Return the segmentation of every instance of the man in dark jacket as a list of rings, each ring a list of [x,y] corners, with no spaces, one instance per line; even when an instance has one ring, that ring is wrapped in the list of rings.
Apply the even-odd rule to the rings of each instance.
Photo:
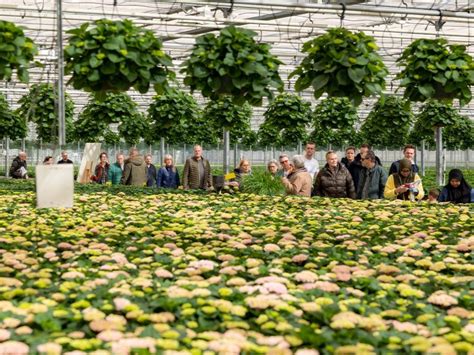
[[[404,158],[410,161],[411,163],[411,171],[415,174],[419,172],[419,168],[417,164],[414,161],[414,160],[416,149],[415,145],[409,144],[405,146],[403,150]],[[389,176],[393,174],[399,173],[400,169],[400,161],[402,160],[398,160],[394,162],[393,162],[389,170]]]
[[[19,179],[26,179],[28,178],[27,169],[27,156],[25,152],[20,152],[18,156],[13,160],[9,173],[12,178]]]
[[[384,190],[387,179],[387,174],[383,168],[376,162],[376,157],[373,151],[369,151],[362,155],[361,159],[363,168],[360,171],[357,193],[357,199],[382,199],[384,196]]]
[[[351,174],[352,177],[354,182],[354,186],[357,188],[359,182],[359,178],[361,170],[363,170],[362,159],[361,160],[362,155],[366,153],[371,150],[371,145],[365,143],[360,145],[359,152],[356,156],[351,164],[350,164],[348,169]],[[382,166],[380,159],[376,156],[375,155],[375,160],[378,165]]]
[[[125,185],[141,186],[145,186],[147,181],[147,170],[145,162],[142,156],[139,155],[138,149],[134,148],[130,151],[130,157],[125,161],[125,165],[123,175],[122,173],[121,183]]]
[[[147,154],[146,156],[145,154],[145,162],[147,170],[147,181],[146,186],[151,187],[156,186],[157,181],[156,180],[157,176],[157,172],[156,168],[152,163],[152,156],[151,154]]]
[[[352,178],[348,170],[338,160],[337,154],[332,151],[326,152],[326,158],[327,164],[319,172],[316,178],[313,189],[313,195],[325,197],[346,198],[350,198],[354,199],[356,195],[355,189]]]

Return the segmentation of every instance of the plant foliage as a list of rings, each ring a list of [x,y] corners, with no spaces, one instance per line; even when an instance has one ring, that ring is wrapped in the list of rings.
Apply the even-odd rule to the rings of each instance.
[[[395,96],[387,96],[379,99],[365,121],[361,126],[360,133],[364,141],[374,146],[379,146],[395,148],[399,148],[407,143],[408,135],[413,117],[409,102]]]
[[[148,140],[154,142],[164,137],[169,144],[189,143],[194,133],[191,129],[192,123],[200,120],[200,110],[198,105],[193,96],[177,88],[171,88],[167,92],[155,96],[148,110],[148,116],[151,126],[150,132],[151,136]]]
[[[290,77],[298,76],[295,86],[296,91],[301,91],[311,86],[314,91],[314,98],[320,98],[323,93],[327,93],[329,97],[348,97],[357,106],[361,103],[363,97],[380,94],[385,86],[385,78],[389,73],[380,56],[376,52],[378,48],[373,37],[366,35],[362,32],[355,33],[343,28],[331,28],[324,34],[304,43],[302,52],[307,54],[300,65],[291,73]]]
[[[174,73],[168,68],[172,66],[171,58],[163,50],[161,40],[154,35],[153,31],[135,26],[131,20],[116,21],[101,19],[94,22],[92,26],[88,23],[84,23],[80,27],[67,31],[71,35],[68,46],[64,50],[66,63],[65,74],[71,74],[71,78],[68,83],[72,84],[75,89],[82,89],[88,92],[96,92],[103,99],[106,92],[121,92],[126,91],[132,87],[141,93],[147,93],[151,84],[159,94],[167,88],[167,78],[174,78]]]
[[[396,79],[401,79],[400,86],[405,88],[404,97],[412,101],[424,101],[430,99],[440,99],[451,101],[456,98],[459,99],[460,104],[464,105],[470,102],[472,96],[470,87],[474,84],[474,62],[472,56],[466,52],[466,46],[462,45],[449,45],[446,39],[440,38],[434,39],[419,39],[414,41],[403,51],[402,55],[397,61],[399,66],[405,67],[396,77]]]
[[[107,93],[103,101],[91,96],[89,101],[80,114],[78,119],[75,123],[75,139],[79,141],[90,142],[103,141],[107,143],[117,143],[122,138],[129,144],[134,145],[145,135],[148,128],[147,120],[138,110],[138,105],[125,93]],[[118,127],[118,134],[111,129],[113,124]]]
[[[229,130],[232,143],[237,143],[251,134],[251,128],[250,123],[252,115],[252,107],[246,102],[241,105],[233,103],[231,96],[224,96],[217,100],[210,100],[203,111],[203,120],[211,122],[216,135],[222,135],[223,131],[223,128]]]
[[[190,87],[192,91],[199,90],[203,96],[216,100],[223,95],[231,95],[236,104],[243,104],[246,100],[252,105],[261,105],[263,97],[273,98],[271,88],[282,90],[283,84],[278,73],[278,68],[281,62],[278,58],[270,53],[270,45],[256,42],[254,38],[257,34],[251,30],[230,26],[221,30],[219,36],[208,34],[198,37],[189,58],[183,64],[184,68],[180,71],[185,74],[184,83]]]
[[[454,127],[458,127],[462,126],[462,117],[456,109],[450,104],[434,100],[429,100],[422,108],[418,116],[413,129],[410,134],[410,142],[421,142],[423,139],[428,145],[435,146],[434,133],[434,129],[437,127],[447,127],[443,132],[443,144],[445,147],[449,140],[450,130],[453,134]],[[456,136],[459,133],[455,133]]]
[[[9,138],[13,140],[25,138],[27,134],[27,127],[26,120],[21,118],[17,113],[12,111],[9,106],[7,101],[4,95],[0,93],[0,139]]]
[[[342,97],[331,97],[321,101],[315,108],[312,115],[314,129],[310,136],[317,144],[324,145],[332,144],[338,146],[343,146],[347,144],[355,144],[354,138],[356,137],[354,126],[358,119],[357,110],[348,98]]]
[[[260,171],[256,170],[250,174],[243,176],[241,184],[243,192],[264,195],[270,196],[281,195],[285,194],[285,189],[282,183],[280,178],[274,177],[269,173],[265,171]]]
[[[37,47],[31,39],[25,36],[22,28],[17,26],[11,22],[0,20],[0,80],[10,80],[15,70],[20,81],[25,83],[29,81],[29,76],[28,71],[30,63],[38,52]]]
[[[305,141],[307,137],[306,129],[310,122],[310,118],[311,112],[310,103],[305,101],[299,96],[292,94],[284,93],[276,97],[274,101],[270,103],[264,114],[265,119],[259,130],[259,143],[264,146],[287,145],[293,145],[300,141]]]
[[[37,138],[46,143],[56,143],[58,140],[58,124],[57,105],[58,99],[56,87],[49,83],[35,84],[30,88],[30,91],[19,100],[20,106],[16,113],[28,121],[35,123],[36,128]],[[72,142],[74,109],[74,103],[68,94],[65,92],[65,106],[66,142]]]

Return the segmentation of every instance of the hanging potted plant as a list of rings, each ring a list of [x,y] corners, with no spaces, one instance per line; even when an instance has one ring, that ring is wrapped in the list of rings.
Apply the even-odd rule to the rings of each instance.
[[[166,140],[169,144],[190,143],[198,143],[193,141],[191,137],[195,134],[195,129],[200,129],[196,127],[191,128],[192,122],[200,121],[199,117],[200,113],[199,107],[193,96],[177,88],[171,88],[167,92],[155,96],[148,109],[148,118],[151,124],[149,142],[151,143],[162,138]],[[203,127],[206,131],[208,129]]]
[[[229,130],[231,142],[236,143],[251,132],[250,123],[253,111],[251,106],[246,102],[242,105],[237,105],[233,103],[231,97],[227,96],[217,100],[210,100],[203,110],[203,120],[210,122],[216,135],[219,135],[219,131],[223,127]]]
[[[390,95],[380,98],[374,106],[361,127],[360,133],[364,141],[374,146],[394,148],[399,148],[407,143],[408,135],[413,117],[410,106],[410,102],[396,96]]]
[[[92,25],[85,23],[79,27],[68,31],[71,35],[68,46],[64,49],[65,63],[65,74],[72,74],[68,84],[72,84],[75,89],[80,89],[90,92],[94,92],[103,99],[106,92],[123,92],[128,90],[132,87],[141,93],[146,93],[152,84],[157,92],[161,92],[167,88],[167,78],[174,78],[174,73],[168,68],[172,66],[171,58],[163,51],[161,40],[156,37],[153,32],[136,26],[130,20],[116,21],[103,19],[95,21]]]
[[[295,84],[295,90],[300,91],[312,87],[314,91],[314,98],[319,99],[324,92],[330,97],[347,97],[357,106],[361,103],[363,97],[380,94],[385,86],[385,79],[388,74],[388,70],[377,52],[378,48],[374,38],[361,32],[354,33],[344,28],[331,28],[324,34],[304,43],[302,52],[307,54],[300,65],[290,74],[290,78],[294,76],[298,77]]]
[[[404,68],[395,78],[400,80],[400,87],[405,87],[404,97],[412,101],[424,101],[430,99],[444,100],[450,102],[457,98],[462,106],[470,102],[472,97],[471,90],[471,86],[474,85],[474,62],[472,56],[466,52],[466,46],[462,45],[449,45],[446,39],[440,38],[435,39],[418,39],[411,43],[403,52],[401,56],[397,61],[398,65]]]
[[[0,140],[7,138],[13,140],[25,138],[27,134],[27,127],[26,120],[22,118],[15,112],[11,110],[6,99],[4,95],[0,93]]]
[[[21,82],[28,82],[29,78],[28,70],[31,62],[38,51],[36,46],[32,40],[24,35],[23,29],[11,22],[0,20],[0,80],[10,80],[15,70],[18,78]]]
[[[185,74],[184,83],[190,87],[191,91],[200,90],[203,96],[215,100],[224,95],[230,95],[236,104],[243,104],[246,100],[252,105],[261,105],[263,97],[273,98],[272,89],[282,90],[283,84],[278,73],[278,67],[282,62],[270,52],[270,45],[256,42],[254,38],[257,34],[253,31],[233,26],[229,26],[221,30],[219,36],[208,34],[198,37],[189,58],[183,64],[184,68],[180,71]]]
[[[37,84],[33,85],[28,93],[21,98],[18,102],[20,106],[17,110],[17,114],[29,121],[35,123],[37,138],[45,143],[57,143],[58,139],[58,119],[56,107],[58,99],[56,88],[52,84],[46,83],[44,84]],[[71,143],[72,140],[74,108],[74,103],[68,94],[65,92],[65,112],[66,134],[66,140]]]
[[[357,110],[349,99],[345,97],[331,97],[321,101],[315,108],[312,115],[313,125],[314,129],[310,136],[317,144],[324,145],[334,145],[342,147],[346,144],[355,144],[354,140],[356,136],[354,126],[358,119]]]
[[[310,118],[311,112],[310,103],[305,101],[299,96],[292,94],[284,93],[276,97],[274,101],[270,103],[264,114],[265,119],[259,130],[260,144],[264,146],[273,146],[278,145],[283,146],[294,145],[299,142],[304,142],[307,137],[306,129],[310,122]]]
[[[184,83],[190,87],[191,91],[199,90],[203,96],[216,100],[225,96],[229,96],[235,104],[241,105],[247,102],[252,105],[261,105],[264,97],[273,98],[272,89],[283,90],[283,83],[278,72],[281,61],[270,52],[270,45],[256,42],[254,38],[257,34],[253,31],[233,26],[229,26],[221,30],[218,36],[210,33],[197,38],[189,58],[183,64],[184,68],[180,71],[185,74]],[[228,156],[230,139],[227,127],[229,123],[226,119],[222,123],[224,130],[224,158]],[[224,159],[224,172],[228,171],[228,160]]]
[[[76,140],[86,142],[104,141],[105,143],[112,144],[118,143],[121,138],[130,145],[134,145],[138,143],[140,139],[144,137],[149,127],[148,122],[138,110],[138,105],[125,93],[107,93],[104,100],[91,96],[89,101],[80,114],[74,125],[75,126],[74,135]],[[117,132],[112,129],[112,125],[117,125]]]

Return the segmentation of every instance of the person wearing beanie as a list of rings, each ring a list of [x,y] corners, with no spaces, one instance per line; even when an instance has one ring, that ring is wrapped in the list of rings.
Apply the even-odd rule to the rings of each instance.
[[[471,203],[474,202],[474,189],[470,185],[465,179],[461,170],[457,169],[452,169],[449,173],[448,178],[448,184],[443,188],[439,197],[439,202],[467,203]]]
[[[415,200],[421,200],[424,196],[424,192],[421,180],[418,174],[412,171],[412,162],[407,159],[401,159],[399,162],[399,171],[390,175],[387,180],[384,191],[384,197],[388,199]]]

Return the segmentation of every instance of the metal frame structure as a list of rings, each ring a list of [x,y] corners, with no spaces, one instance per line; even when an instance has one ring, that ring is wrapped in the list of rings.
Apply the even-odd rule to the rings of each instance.
[[[18,99],[28,91],[29,85],[42,82],[53,82],[71,94],[78,113],[88,101],[88,94],[65,86],[61,83],[62,59],[62,36],[67,40],[67,31],[83,23],[102,18],[120,19],[127,18],[153,31],[163,39],[165,50],[172,56],[179,81],[182,77],[179,73],[179,66],[187,57],[196,37],[204,33],[212,32],[231,24],[248,28],[257,32],[259,41],[270,43],[273,51],[284,63],[280,68],[280,74],[286,83],[285,90],[294,92],[294,80],[288,80],[288,75],[302,59],[303,55],[300,50],[305,41],[324,32],[327,28],[341,26],[354,30],[361,30],[375,37],[381,53],[390,72],[387,88],[388,93],[397,91],[398,83],[392,79],[398,70],[395,61],[405,47],[416,38],[433,38],[438,35],[447,38],[451,43],[467,44],[469,53],[474,53],[474,0],[447,1],[407,0],[343,1],[283,2],[279,0],[249,0],[225,2],[181,0],[173,2],[163,2],[147,0],[8,0],[0,4],[0,19],[11,21],[24,27],[26,32],[41,48],[37,59],[44,64],[44,68],[33,68],[30,72],[31,79],[28,85],[17,82],[15,78],[0,91],[6,93],[12,107],[16,107]],[[149,93],[142,95],[133,91],[128,92],[144,111],[155,93],[151,89]],[[372,98],[364,101],[359,109],[360,117],[365,118],[376,98]],[[254,129],[261,123],[264,107],[254,109]],[[474,102],[461,109],[461,113],[474,118]],[[299,94],[307,100],[316,103],[309,89]],[[205,101],[197,93],[198,101]]]

